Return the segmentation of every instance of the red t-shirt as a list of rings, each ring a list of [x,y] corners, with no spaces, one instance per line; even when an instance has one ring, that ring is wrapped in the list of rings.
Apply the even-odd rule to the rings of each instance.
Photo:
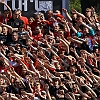
[[[47,20],[41,20],[41,23],[46,24],[48,26],[53,26],[52,22],[50,22]]]
[[[5,17],[1,15],[0,18],[0,22],[5,23],[3,24],[7,24],[7,21],[11,18],[13,17],[11,16],[4,18]]]
[[[7,70],[7,69],[1,66],[0,67],[0,74],[2,72],[6,72]]]
[[[64,34],[65,39],[68,39],[66,38],[71,36],[70,33],[71,32],[66,31],[65,36]]]
[[[64,18],[64,16],[60,14],[58,14],[55,16],[62,18]]]
[[[26,63],[28,62],[23,59],[20,60],[26,65],[29,70],[32,70],[32,68],[30,64],[28,63]],[[28,60],[29,60],[29,58],[25,59]]]
[[[55,32],[53,33],[55,38],[56,37],[58,36],[58,32]]]
[[[40,34],[34,35],[33,34],[32,38],[38,40],[43,37],[43,34],[41,32]]]
[[[34,63],[34,64],[35,69],[38,65],[38,57]]]
[[[4,16],[0,15],[0,22],[4,23],[3,22],[3,17]]]
[[[22,67],[17,64],[12,57],[10,57],[10,61],[12,61],[12,64],[9,65],[12,66],[17,74],[21,76],[22,71]]]
[[[40,25],[39,24],[37,21],[33,21],[30,25],[32,32],[34,32],[36,27]]]
[[[58,48],[59,50],[63,50],[62,46],[65,45],[61,42],[60,41]]]
[[[25,28],[26,30],[28,23],[29,25],[27,17],[21,16],[20,19],[24,22]]]

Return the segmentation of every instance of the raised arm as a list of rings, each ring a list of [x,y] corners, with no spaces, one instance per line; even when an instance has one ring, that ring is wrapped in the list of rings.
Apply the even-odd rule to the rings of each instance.
[[[92,36],[96,35],[95,34],[94,29],[93,31],[92,27],[88,26],[86,23],[82,22],[80,23],[85,27],[89,29],[89,34]]]
[[[72,19],[68,13],[67,9],[63,8],[62,7],[62,11],[66,14],[66,18],[67,17],[69,21],[72,21]]]
[[[0,22],[0,26],[7,27],[8,28],[10,33],[12,33],[13,29],[12,27],[6,24],[4,24]]]
[[[12,10],[11,9],[4,0],[1,0],[1,3],[5,5],[9,11],[9,16],[12,16]]]
[[[76,30],[72,24],[72,23],[69,22],[68,24],[73,31],[74,32],[76,32],[74,33],[78,36],[76,37],[81,37],[81,33]]]
[[[69,53],[69,46],[64,40],[60,39],[60,40],[66,47],[68,55]]]
[[[47,95],[48,100],[52,100],[49,92],[49,88],[48,84],[45,84],[45,88]]]
[[[51,47],[46,41],[46,45],[47,45],[49,50],[59,59],[60,63],[63,63],[65,67],[68,66],[66,67],[70,66],[62,60],[54,50],[53,51]]]
[[[78,43],[78,44],[82,44],[83,42],[73,38],[71,38],[71,42]]]
[[[91,92],[93,95],[93,96],[97,97],[96,93],[88,86],[85,84],[86,88],[91,91]]]
[[[80,13],[74,9],[71,11],[77,14],[77,15],[82,17],[83,19],[87,18],[81,13]]]

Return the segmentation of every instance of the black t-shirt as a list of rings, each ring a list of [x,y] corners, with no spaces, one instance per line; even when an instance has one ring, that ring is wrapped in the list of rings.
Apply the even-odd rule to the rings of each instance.
[[[49,87],[50,94],[56,97],[56,94],[59,88],[57,88],[54,86],[49,86],[50,88]]]
[[[7,40],[7,35],[0,34],[0,41],[6,42]]]
[[[18,41],[11,41],[7,43],[7,46],[15,46],[16,44],[20,44],[22,46],[23,45],[21,41],[17,40]]]
[[[24,22],[20,19],[18,18],[14,19],[12,18],[8,20],[7,24],[14,28],[19,28],[19,26],[23,26],[24,24]]]
[[[13,85],[9,85],[11,86],[6,87],[6,92],[11,93],[18,94],[18,88],[17,88]]]
[[[87,51],[91,53],[91,49],[90,51],[88,44],[87,46],[86,42],[83,42],[81,45],[80,49],[86,50]]]
[[[11,34],[10,33],[6,34],[8,35],[0,34],[0,41],[4,41],[3,42],[5,45],[9,42],[11,41]]]

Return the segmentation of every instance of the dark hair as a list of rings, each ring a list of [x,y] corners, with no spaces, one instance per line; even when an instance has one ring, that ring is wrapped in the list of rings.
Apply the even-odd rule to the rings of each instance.
[[[15,14],[17,12],[17,8],[16,10],[13,10],[12,13]]]
[[[49,10],[45,13],[47,13],[51,11],[53,14],[53,11],[51,10]]]
[[[18,27],[19,28],[24,28],[24,24],[23,24]]]
[[[23,12],[19,9],[20,8],[16,9],[18,11]]]
[[[12,32],[12,34],[19,32],[15,30],[15,31]]]
[[[9,11],[8,10],[4,10],[3,13],[5,12],[9,13]]]

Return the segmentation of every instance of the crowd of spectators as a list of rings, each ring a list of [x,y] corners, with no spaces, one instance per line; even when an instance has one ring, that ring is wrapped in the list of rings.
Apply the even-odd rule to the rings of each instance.
[[[7,7],[7,10],[4,10],[4,12],[0,13],[0,100],[100,100],[100,18],[96,13],[93,7],[86,9],[85,15],[73,9],[70,15],[66,9],[62,8],[62,12],[67,16],[65,18],[58,9],[54,13],[52,10],[48,10],[45,17],[43,13],[39,12],[35,13],[32,17],[28,18],[22,15],[21,9],[17,9],[12,12],[11,8],[2,0],[0,2]]]

